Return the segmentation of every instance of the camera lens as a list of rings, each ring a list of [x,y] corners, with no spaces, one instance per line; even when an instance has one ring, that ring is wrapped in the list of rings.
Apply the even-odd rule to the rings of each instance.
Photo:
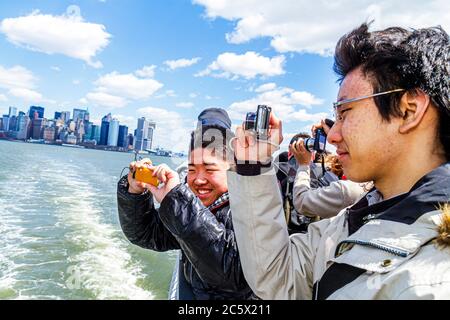
[[[247,113],[244,127],[246,131],[247,130],[253,130],[255,129],[256,119],[256,113],[252,112],[248,112],[250,113]]]
[[[315,139],[313,138],[309,138],[305,140],[305,147],[308,152],[310,152],[310,153],[315,151],[314,149],[315,143]]]

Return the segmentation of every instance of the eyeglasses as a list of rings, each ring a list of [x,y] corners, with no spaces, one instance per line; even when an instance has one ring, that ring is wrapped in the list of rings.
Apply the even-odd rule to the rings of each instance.
[[[394,89],[396,90],[392,90],[374,94],[359,97],[348,99],[343,100],[333,103],[333,105],[335,116],[336,121],[342,121],[342,114],[338,111],[338,107],[342,106],[342,105],[370,98],[378,96],[380,96],[393,93],[407,91],[404,89]]]

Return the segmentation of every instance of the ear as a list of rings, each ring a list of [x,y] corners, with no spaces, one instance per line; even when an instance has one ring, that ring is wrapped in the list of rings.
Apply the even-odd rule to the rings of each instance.
[[[399,128],[399,132],[403,134],[407,133],[417,127],[421,122],[430,104],[430,97],[426,93],[419,89],[418,89],[413,92],[406,92],[403,96],[400,103],[401,110],[404,116],[400,127]]]

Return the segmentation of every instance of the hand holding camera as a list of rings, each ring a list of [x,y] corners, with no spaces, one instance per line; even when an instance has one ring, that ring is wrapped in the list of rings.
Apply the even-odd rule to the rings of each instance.
[[[130,172],[128,176],[129,186],[129,193],[142,194],[145,190],[149,190],[154,196],[156,200],[160,203],[171,190],[180,184],[179,176],[176,172],[172,170],[165,164],[154,167],[150,159],[145,159],[138,162],[132,162],[130,165]]]
[[[248,113],[245,121],[242,127],[239,127],[236,132],[236,137],[232,142],[236,158],[239,161],[244,161],[265,163],[269,162],[274,152],[279,149],[279,146],[283,140],[282,133],[282,122],[271,112],[271,108],[263,105],[259,105],[256,113]]]

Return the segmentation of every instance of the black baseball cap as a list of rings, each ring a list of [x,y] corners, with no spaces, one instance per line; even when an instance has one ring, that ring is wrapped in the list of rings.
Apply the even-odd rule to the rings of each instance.
[[[227,112],[223,109],[219,108],[209,108],[204,110],[203,110],[198,117],[198,126],[217,126],[230,130],[231,128],[232,123]]]

